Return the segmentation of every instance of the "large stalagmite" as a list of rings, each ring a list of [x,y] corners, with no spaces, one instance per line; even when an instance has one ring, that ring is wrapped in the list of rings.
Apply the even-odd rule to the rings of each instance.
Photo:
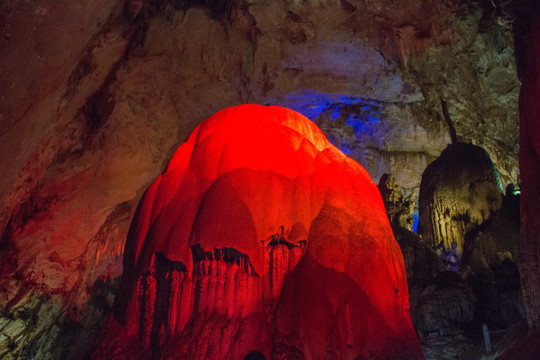
[[[501,207],[502,199],[502,191],[498,172],[489,155],[485,150],[475,145],[463,143],[455,143],[450,145],[442,152],[440,157],[429,165],[422,176],[419,199],[419,222],[421,234],[428,243],[442,251],[442,258],[447,270],[458,271],[469,256],[472,249],[474,236],[492,215]]]
[[[164,172],[149,188],[140,204],[127,239],[122,283],[113,312],[100,335],[93,359],[119,359],[156,356],[165,359],[239,359],[256,354],[275,359],[349,359],[369,357],[416,359],[423,356],[409,317],[408,293],[402,255],[394,239],[377,188],[363,168],[329,143],[320,130],[302,115],[284,108],[244,105],[223,110],[202,123],[178,149]]]

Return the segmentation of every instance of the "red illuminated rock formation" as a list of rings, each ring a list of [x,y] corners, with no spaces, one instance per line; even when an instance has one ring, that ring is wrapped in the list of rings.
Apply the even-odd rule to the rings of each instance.
[[[423,356],[409,317],[408,293],[402,256],[392,234],[379,193],[365,170],[329,143],[317,127],[302,115],[284,108],[244,105],[223,110],[202,123],[176,152],[164,173],[150,186],[140,204],[129,233],[125,251],[123,279],[113,312],[99,337],[93,359],[159,358],[166,359],[242,359],[250,352],[259,352],[272,359],[350,359],[372,356],[394,359],[415,359]]]
[[[441,153],[449,140],[439,107],[442,94],[461,140],[480,144],[489,151],[505,182],[516,178],[517,98],[519,84],[516,80],[510,29],[505,12],[487,2],[468,2],[457,7],[455,1],[426,0],[332,1],[198,1],[122,0],[81,2],[57,1],[0,1],[2,32],[0,39],[0,88],[5,89],[0,97],[0,209],[0,335],[0,357],[22,357],[30,346],[33,359],[80,358],[95,336],[84,318],[98,326],[109,309],[93,299],[102,283],[113,298],[116,279],[120,274],[126,230],[143,190],[162,170],[171,153],[198,123],[218,110],[238,103],[253,102],[294,107],[319,123],[334,144],[363,164],[374,179],[391,171],[408,193],[417,190],[422,170]],[[23,321],[17,314],[38,314]],[[88,332],[83,342],[80,331]],[[75,342],[78,349],[67,351]]]

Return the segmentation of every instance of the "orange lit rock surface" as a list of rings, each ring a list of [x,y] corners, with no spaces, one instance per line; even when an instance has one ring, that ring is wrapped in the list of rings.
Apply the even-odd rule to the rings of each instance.
[[[178,149],[166,169],[147,190],[136,213],[126,242],[123,278],[113,312],[100,335],[93,355],[94,359],[160,358],[167,359],[242,359],[249,353],[259,352],[272,359],[351,359],[373,355],[383,358],[407,359],[424,358],[409,317],[408,293],[402,255],[392,233],[379,192],[364,169],[329,143],[320,130],[304,116],[285,108],[243,105],[223,110],[203,122]]]

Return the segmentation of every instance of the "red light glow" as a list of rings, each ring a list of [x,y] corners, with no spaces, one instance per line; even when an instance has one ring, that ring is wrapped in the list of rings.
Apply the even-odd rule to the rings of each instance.
[[[165,171],[148,189],[136,213],[126,244],[123,279],[114,312],[102,332],[94,359],[148,358],[201,359],[242,359],[251,351],[257,351],[269,358],[290,358],[296,355],[316,359],[351,359],[373,353],[383,358],[424,358],[409,317],[408,293],[402,255],[393,236],[378,189],[363,168],[332,145],[315,125],[302,115],[284,108],[253,105],[242,105],[223,110],[200,124],[174,155]]]

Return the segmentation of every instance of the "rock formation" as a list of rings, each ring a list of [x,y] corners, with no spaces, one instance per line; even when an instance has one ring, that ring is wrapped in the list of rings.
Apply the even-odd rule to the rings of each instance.
[[[419,200],[419,220],[420,232],[426,241],[434,247],[439,248],[447,270],[459,271],[461,266],[461,260],[464,254],[469,256],[473,246],[473,240],[479,229],[501,205],[502,199],[502,191],[498,173],[489,156],[484,150],[471,144],[455,143],[447,147],[438,159],[429,165],[422,176]]]
[[[413,230],[415,205],[414,193],[408,194],[410,195],[404,198],[402,194],[402,188],[391,174],[384,174],[380,179],[378,187],[382,197],[390,223],[395,228],[405,229],[411,231]]]
[[[540,55],[540,27],[536,19],[540,14],[540,7],[537,1],[522,1],[516,8],[520,21],[515,24],[514,28],[516,44],[516,58],[518,65],[518,71],[522,84],[519,103],[520,111],[520,151],[519,156],[521,180],[521,190],[520,207],[521,223],[519,245],[519,269],[523,296],[524,312],[527,322],[529,331],[527,336],[516,343],[498,359],[502,360],[519,359],[536,359],[540,353],[538,338],[540,331],[540,235],[540,190],[540,125],[538,113],[540,109],[539,101],[540,93],[539,89],[540,77],[538,72]]]
[[[519,259],[518,244],[520,228],[520,195],[514,193],[513,186],[509,185],[505,194],[502,198],[502,203],[501,207],[490,220],[488,225],[478,232],[475,238],[469,264],[473,273],[488,273],[492,272],[492,268],[499,265],[506,259],[516,263]]]
[[[164,172],[148,189],[139,206],[126,243],[122,281],[113,312],[100,337],[92,359],[125,359],[138,354],[139,358],[194,359],[243,358],[254,350],[271,359],[335,358],[346,359],[375,357],[397,359],[423,358],[409,317],[408,294],[402,256],[392,234],[379,193],[365,170],[330,144],[310,120],[286,108],[243,105],[221,111],[202,123],[178,149]]]
[[[392,173],[407,193],[418,193],[422,171],[440,154],[451,138],[441,112],[441,99],[445,100],[458,140],[484,147],[500,171],[503,184],[517,181],[519,83],[513,53],[512,25],[527,27],[528,22],[515,19],[512,7],[532,15],[526,0],[499,1],[431,0],[308,0],[304,1],[100,0],[82,3],[65,0],[0,1],[0,160],[0,335],[0,357],[10,360],[28,356],[41,359],[77,358],[88,352],[116,294],[127,230],[143,191],[161,173],[176,148],[200,122],[220,109],[247,102],[292,107],[316,122],[331,142],[361,164],[377,182],[383,173]]]
[[[540,54],[540,43],[538,39],[540,32],[540,27],[537,21],[530,21],[530,28],[524,39],[525,52],[522,62],[521,75],[523,83],[520,94],[520,167],[522,196],[520,204],[521,208],[520,265],[520,270],[523,288],[523,294],[526,306],[526,314],[529,325],[540,330],[540,200],[540,119],[538,115],[540,110],[540,104],[538,100],[540,96],[540,91],[538,87],[540,83],[540,77],[538,73]],[[531,13],[537,16],[540,12],[540,7],[535,3],[536,11]]]
[[[478,358],[474,336],[482,332],[482,325],[487,324],[491,330],[504,331],[511,328],[522,320],[519,308],[519,278],[513,260],[517,260],[517,235],[519,231],[519,196],[514,195],[513,186],[509,186],[506,195],[502,197],[498,173],[486,152],[478,146],[456,142],[443,151],[440,157],[428,166],[422,178],[419,204],[421,237],[404,229],[407,221],[400,225],[399,216],[407,202],[394,194],[399,192],[399,187],[387,178],[382,187],[383,198],[390,206],[390,219],[394,218],[394,231],[402,249],[408,271],[411,311],[414,326],[422,342],[426,357],[431,359]],[[429,261],[434,255],[439,261],[439,269],[436,261]],[[441,267],[451,271],[440,272]]]
[[[420,296],[416,311],[415,327],[420,336],[424,337],[432,335],[441,336],[452,334],[453,331],[460,330],[467,324],[473,320],[474,309],[476,300],[472,289],[463,281],[459,275],[453,272],[442,272],[433,284],[425,288]]]
[[[395,178],[391,174],[386,174],[381,177],[378,187],[381,194],[390,223],[395,236],[400,246],[404,259],[408,282],[410,291],[414,289],[419,290],[435,278],[438,273],[442,271],[442,263],[440,258],[430,245],[416,233],[412,231],[414,221],[413,217],[415,205],[414,192],[405,198],[402,194],[402,189]],[[414,290],[410,296],[414,298]]]

